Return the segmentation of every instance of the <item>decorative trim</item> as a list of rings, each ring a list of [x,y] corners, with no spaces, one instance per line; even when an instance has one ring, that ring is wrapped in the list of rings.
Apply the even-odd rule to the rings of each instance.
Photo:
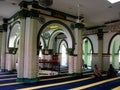
[[[16,82],[24,82],[24,78],[18,78],[17,77]]]
[[[42,52],[43,55],[53,55],[53,49],[43,49]]]
[[[110,47],[114,38],[116,35],[120,35],[120,33],[117,33],[113,35],[109,42],[108,49],[108,53],[110,53]]]
[[[39,81],[41,79],[38,77],[36,78],[31,78],[33,79],[25,78],[17,78],[16,81],[19,82],[30,83],[34,83]]]
[[[90,42],[92,50],[92,53],[94,53],[93,43],[92,42],[90,38],[88,37],[84,37],[83,40],[86,39]]]
[[[37,37],[37,47],[39,47],[40,39],[39,41],[40,37],[40,36],[42,32],[44,29],[45,27],[46,29],[46,26],[52,23],[55,23],[63,25],[68,31],[71,36],[72,40],[72,46],[73,44],[72,48],[75,48],[75,39],[73,34],[71,30],[67,25],[60,21],[56,20],[51,20],[53,21],[49,21],[42,26],[39,31]]]
[[[72,48],[67,48],[67,53],[70,55],[74,56],[74,49]]]
[[[99,40],[103,40],[103,29],[98,29],[98,31],[97,35]]]
[[[18,49],[19,48],[8,48],[9,54],[16,54],[16,53]]]
[[[85,25],[82,23],[76,23],[75,26],[75,28],[80,28],[78,29],[85,28]]]
[[[2,28],[3,26],[3,31],[7,32],[8,24],[8,20],[9,19],[5,18],[3,20],[3,24]]]

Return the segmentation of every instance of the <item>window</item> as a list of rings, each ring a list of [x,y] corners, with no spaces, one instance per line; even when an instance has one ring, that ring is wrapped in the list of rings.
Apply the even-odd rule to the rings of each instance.
[[[67,66],[67,50],[66,52],[67,45],[65,41],[62,41],[61,45],[60,46],[61,58],[61,65],[63,66]]]

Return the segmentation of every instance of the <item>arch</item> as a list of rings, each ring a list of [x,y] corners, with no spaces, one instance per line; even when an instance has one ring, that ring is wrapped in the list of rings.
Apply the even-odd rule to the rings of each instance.
[[[116,35],[120,35],[120,33],[117,33],[113,35],[109,42],[108,51],[109,54],[110,52],[110,47],[113,40],[116,36]]]
[[[68,62],[67,53],[68,44],[66,40],[64,39],[62,39],[59,44],[59,48],[58,52],[60,53],[60,58],[61,56],[60,61],[60,67],[62,65],[63,66],[67,66]],[[63,44],[66,49],[63,51],[62,50],[63,48]],[[65,54],[65,52],[66,52],[66,53]],[[64,58],[64,59],[63,60],[63,58]]]
[[[110,53],[110,63],[115,67],[113,68],[119,69],[119,52],[118,52],[120,47],[120,43],[119,39],[120,37],[120,33],[117,33],[113,35],[109,43],[108,53]]]
[[[91,41],[88,37],[84,37],[83,40],[83,64],[84,62],[83,70],[90,68],[89,69],[91,68],[92,60],[93,46],[92,42]],[[90,67],[87,67],[88,66]]]
[[[88,39],[91,45],[92,52],[94,53],[93,43],[92,42],[90,38],[88,37],[84,37],[83,40],[86,39]]]
[[[8,43],[7,46],[9,48],[9,47],[12,47],[12,48],[15,47],[15,42],[17,37],[18,39],[19,35],[16,35],[17,34],[17,31],[18,31],[19,34],[19,31],[18,30],[20,30],[20,28],[19,27],[20,27],[20,21],[17,21],[10,26],[10,31],[8,36]],[[16,29],[14,29],[15,27]],[[16,30],[17,28],[18,30]],[[16,26],[17,25],[17,26]],[[18,25],[19,25],[19,26]],[[18,28],[19,28],[19,29]]]
[[[53,23],[59,25],[60,27],[65,28],[63,30],[65,35],[67,35],[69,38],[68,38],[69,39],[69,42],[70,43],[69,46],[70,48],[75,48],[75,39],[70,28],[66,24],[60,21],[56,20],[49,21],[46,23],[40,29],[37,36],[37,47],[39,47],[39,43],[40,41],[39,40],[40,40],[40,36],[42,32],[48,25],[53,24]],[[58,33],[58,32],[55,32],[54,34]],[[51,46],[48,47],[51,48]],[[53,36],[53,35],[52,36]],[[52,37],[53,38],[53,37]]]

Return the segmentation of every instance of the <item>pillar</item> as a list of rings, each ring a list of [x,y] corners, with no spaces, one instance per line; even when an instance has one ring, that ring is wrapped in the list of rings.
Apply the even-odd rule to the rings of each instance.
[[[83,43],[82,38],[82,33],[84,29],[84,25],[81,23],[76,23],[75,26],[75,34],[76,42],[75,53],[77,56],[76,65],[77,69],[76,67],[76,73],[82,73],[82,66],[83,62],[82,57],[83,52],[81,51],[83,51],[82,48],[82,41]]]
[[[6,66],[6,43],[7,29],[8,23],[8,19],[3,19],[3,27],[2,40],[1,53],[1,71],[4,72],[5,72]]]
[[[74,54],[74,49],[70,48],[67,48],[68,58],[68,73],[70,74],[74,73],[74,55],[73,52]]]
[[[102,72],[103,69],[103,54],[102,56],[103,52],[103,30],[102,29],[98,29],[98,35],[97,33],[98,37],[98,66]]]
[[[27,68],[25,67],[24,66],[24,58],[25,44],[25,37],[26,23],[26,17],[28,16],[26,16],[28,12],[27,9],[27,5],[25,1],[21,2],[20,5],[21,9],[22,9],[19,13],[20,21],[20,25],[21,29],[20,34],[20,38],[18,48],[18,63],[17,67],[18,65],[17,72],[17,81],[22,82],[23,82],[24,78],[24,68]],[[21,8],[26,8],[24,9]]]
[[[39,81],[38,80],[38,72],[39,74],[38,67],[38,63],[39,65],[37,54],[37,38],[38,26],[39,22],[38,19],[39,15],[39,11],[36,10],[38,9],[33,9],[37,7],[38,3],[39,2],[33,1],[32,3],[32,7],[28,8],[30,9],[29,13],[30,17],[27,17],[26,20],[26,26],[25,37],[25,41],[24,45],[25,43],[24,54],[24,82],[30,83],[35,82]]]

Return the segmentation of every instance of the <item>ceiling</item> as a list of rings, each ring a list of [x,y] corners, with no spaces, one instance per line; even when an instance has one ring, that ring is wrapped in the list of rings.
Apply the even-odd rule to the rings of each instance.
[[[118,3],[112,4],[106,0],[53,0],[53,4],[48,8],[50,8],[67,13],[73,15],[78,16],[78,12],[79,10],[79,15],[83,15],[85,20],[85,25],[88,27],[102,25],[106,22],[120,19],[120,2]],[[2,19],[4,18],[8,18],[12,16],[15,12],[19,10],[19,6],[18,5],[22,0],[0,0],[0,26],[2,23]],[[31,0],[23,0],[25,1],[33,1]]]

